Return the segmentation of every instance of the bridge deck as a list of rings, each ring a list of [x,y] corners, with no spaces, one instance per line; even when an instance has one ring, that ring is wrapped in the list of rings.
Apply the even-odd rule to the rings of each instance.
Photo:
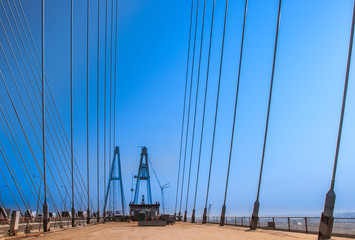
[[[66,239],[83,239],[87,240],[96,239],[129,239],[162,240],[166,239],[173,240],[190,239],[188,240],[201,239],[209,239],[214,240],[218,239],[249,240],[278,240],[311,239],[313,240],[317,238],[315,235],[299,233],[265,230],[250,231],[245,228],[230,226],[219,227],[218,225],[210,224],[205,225],[185,223],[177,223],[173,226],[159,227],[138,227],[136,223],[116,223],[113,222],[109,223],[67,230],[59,230],[39,237],[37,236],[29,239],[49,239],[53,240]],[[347,238],[333,237],[333,240],[344,240]]]

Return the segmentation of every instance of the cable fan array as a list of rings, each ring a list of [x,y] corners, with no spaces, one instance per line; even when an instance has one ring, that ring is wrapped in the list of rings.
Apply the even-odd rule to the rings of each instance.
[[[67,130],[53,94],[53,89],[46,74],[45,31],[45,0],[41,1],[42,20],[41,25],[41,47],[36,46],[34,35],[26,16],[23,5],[21,0],[5,0],[0,2],[3,19],[0,17],[1,31],[0,48],[3,61],[0,72],[2,94],[0,96],[1,125],[4,135],[0,140],[1,157],[4,168],[0,167],[1,175],[16,207],[24,217],[43,217],[43,228],[46,232],[49,227],[49,217],[71,217],[73,227],[77,224],[76,217],[83,218],[86,212],[87,223],[91,223],[91,217],[95,215],[100,222],[100,210],[103,206],[100,197],[104,188],[101,181],[103,175],[106,185],[106,174],[109,170],[110,164],[116,144],[116,132],[117,42],[118,0],[105,1],[105,14],[102,8],[103,1],[93,1],[87,0],[86,5],[86,102],[86,171],[84,175],[74,154],[73,123],[76,114],[73,109],[74,96],[73,57],[74,52],[73,39],[75,35],[74,26],[75,0],[70,1],[70,48],[67,54],[70,54],[70,134]],[[97,107],[95,112],[97,116],[97,154],[96,158],[97,172],[97,196],[96,200],[90,190],[93,178],[89,174],[93,161],[90,157],[90,142],[89,121],[92,108],[89,107],[94,96],[90,96],[89,89],[91,78],[89,69],[92,63],[97,63],[97,93],[96,97]],[[114,211],[119,209],[115,204],[118,193],[111,189],[110,196],[110,202],[108,210]],[[105,61],[104,66],[100,66],[101,42],[100,33],[105,30],[104,48]],[[95,12],[93,10],[97,11],[97,30],[95,34],[90,26],[94,21],[93,16]],[[101,108],[103,104],[104,126],[101,130]],[[89,43],[97,41],[97,49],[92,49]],[[90,58],[92,52],[97,52],[97,61]],[[105,18],[105,29],[101,28],[101,17]],[[5,204],[1,201],[1,208],[5,210]],[[104,68],[104,76],[100,76]],[[95,199],[98,203],[94,208]],[[97,34],[97,39],[91,37]],[[102,137],[104,143],[101,149]],[[107,163],[106,157],[110,159]],[[111,8],[111,13],[107,10]]]
[[[177,178],[176,200],[175,207],[175,216],[180,220],[187,221],[187,211],[189,202],[191,169],[193,160],[197,162],[196,175],[196,184],[194,194],[194,200],[192,210],[191,222],[195,224],[196,220],[195,215],[200,173],[201,153],[204,138],[205,126],[206,98],[207,94],[210,69],[210,63],[214,23],[215,5],[215,1],[213,1],[210,33],[205,84],[205,90],[202,115],[200,143],[198,156],[197,160],[193,158],[194,144],[194,139],[196,124],[196,114],[198,106],[198,100],[200,77],[201,56],[203,47],[206,1],[204,1],[200,49],[200,53],[198,71],[198,76],[196,82],[196,87],[194,113],[191,142],[188,143],[189,135],[191,131],[190,126],[191,98],[194,81],[193,82],[196,35],[198,26],[199,4],[198,0],[195,8],[194,0],[192,0],[191,9],[190,29],[187,52],[187,59],[186,76],[184,100],[182,115],[182,122],[180,148]],[[351,28],[345,82],[337,142],[331,187],[327,194],[324,209],[321,219],[319,231],[319,239],[329,239],[332,233],[335,199],[334,186],[341,138],[346,99],[350,68],[352,49],[354,31],[355,1],[354,3],[353,18]],[[259,215],[259,200],[268,133],[270,115],[272,104],[272,97],[278,45],[280,24],[281,20],[282,0],[279,0],[275,34],[272,65],[265,126],[258,184],[256,197],[250,222],[250,229],[254,230],[258,227]],[[236,124],[238,100],[239,87],[241,79],[241,72],[243,60],[243,50],[247,16],[248,0],[244,0],[244,7],[238,68],[232,126],[227,169],[223,202],[219,224],[225,226],[226,205],[230,172],[235,135],[237,131]],[[214,115],[214,121],[212,135],[212,142],[210,150],[209,168],[202,223],[207,223],[207,208],[209,201],[211,174],[213,170],[215,139],[220,97],[220,88],[222,76],[223,58],[228,10],[228,0],[226,0],[224,18],[220,55],[217,94]],[[196,15],[193,44],[191,42],[194,8],[196,9]],[[186,181],[185,176],[186,160],[190,161],[188,165],[188,176]],[[191,43],[193,47],[191,69],[190,68],[190,47]],[[186,152],[190,146],[190,159],[187,159]],[[182,205],[184,201],[185,207],[184,215],[182,217]],[[188,84],[189,71],[191,77],[190,84]],[[184,189],[185,180],[188,188]],[[184,194],[186,194],[186,200],[182,199]],[[189,96],[186,95],[189,88]],[[185,142],[182,141],[185,135]]]

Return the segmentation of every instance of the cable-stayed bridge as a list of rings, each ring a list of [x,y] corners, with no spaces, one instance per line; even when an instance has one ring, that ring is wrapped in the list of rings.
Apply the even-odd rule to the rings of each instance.
[[[74,0],[70,0],[70,9],[66,9],[70,17],[68,30],[70,38],[69,49],[62,49],[68,52],[70,91],[70,107],[67,111],[70,118],[70,129],[59,110],[60,102],[54,98],[55,89],[48,82],[46,67],[46,31],[48,23],[45,9],[47,1],[43,0],[35,7],[41,10],[41,37],[35,35],[27,18],[22,0],[1,0],[0,34],[1,61],[0,73],[1,83],[0,108],[1,133],[0,144],[0,164],[1,184],[0,188],[1,220],[5,227],[10,224],[11,214],[7,209],[18,211],[23,228],[29,232],[34,228],[46,232],[53,228],[62,228],[111,221],[119,214],[124,219],[129,218],[123,190],[120,153],[116,144],[117,124],[116,116],[117,92],[117,67],[118,11],[119,1],[86,1],[86,19],[79,19],[86,22],[86,54],[85,71],[81,73],[86,79],[85,111],[78,113],[73,110],[74,88],[76,66],[73,61],[75,49],[74,40],[77,34],[73,27],[76,20]],[[352,55],[355,9],[350,20],[348,53],[346,61],[344,84],[330,188],[325,195],[324,211],[318,217],[298,216],[293,217],[259,216],[259,210],[262,206],[260,191],[262,187],[264,163],[268,140],[270,115],[272,110],[275,69],[277,67],[279,36],[282,20],[283,0],[277,0],[277,14],[274,21],[275,29],[265,124],[263,131],[262,152],[260,159],[260,168],[253,211],[246,217],[232,217],[226,216],[231,164],[233,160],[233,148],[238,128],[236,124],[240,81],[243,67],[244,43],[248,19],[248,0],[243,1],[243,9],[238,60],[235,98],[233,102],[233,118],[230,139],[226,139],[229,151],[224,186],[223,204],[218,217],[210,216],[210,189],[216,158],[214,153],[220,108],[221,83],[224,76],[226,29],[230,4],[228,0],[223,3],[222,32],[215,32],[215,15],[216,1],[207,1],[191,0],[186,67],[186,77],[180,83],[185,83],[179,149],[174,211],[169,213],[178,221],[207,224],[213,223],[246,227],[252,230],[263,228],[318,234],[318,239],[328,239],[333,235],[355,236],[351,230],[355,224],[354,218],[334,218],[335,196],[335,183],[345,115]],[[85,142],[87,151],[85,169],[78,163],[74,150],[74,131],[73,118],[80,114],[85,115],[86,132],[81,143]],[[216,89],[209,88],[211,55],[214,48],[219,52]],[[209,143],[207,185],[199,185],[203,147]],[[204,143],[206,108],[209,104],[214,110],[211,142]],[[216,102],[207,102],[207,94],[211,91],[216,93]],[[198,201],[204,204],[202,217],[196,215]],[[94,84],[97,90],[95,96],[90,96],[90,86]],[[221,42],[213,45],[213,38],[220,33]],[[7,202],[1,200],[1,191],[8,193]],[[89,155],[90,148],[96,148],[97,156]],[[91,169],[96,169],[96,179],[90,176]],[[162,203],[164,203],[164,190],[158,179],[161,189]],[[201,187],[207,192],[203,197],[199,195]],[[151,178],[139,172],[137,178]],[[97,74],[91,74],[91,68],[97,68]],[[198,116],[198,107],[202,108],[202,116]],[[89,139],[96,136],[94,146]],[[207,24],[206,14],[212,16]],[[207,56],[203,56],[203,48],[208,52]],[[202,65],[204,60],[208,63],[205,69]],[[96,119],[95,123],[90,123],[93,115]],[[149,203],[153,204],[149,189]],[[95,124],[95,132],[89,127]],[[195,162],[197,171],[191,167]],[[139,196],[134,196],[136,205]],[[95,21],[97,29],[91,27]],[[91,103],[96,109],[92,113]],[[41,39],[40,44],[36,41],[37,37]],[[90,191],[94,185],[96,191]],[[104,56],[103,62],[99,56]]]

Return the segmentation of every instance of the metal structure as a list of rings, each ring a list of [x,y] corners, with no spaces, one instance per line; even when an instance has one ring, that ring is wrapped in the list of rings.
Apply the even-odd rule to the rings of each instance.
[[[120,154],[119,147],[117,146],[114,151],[113,157],[110,170],[107,188],[105,194],[105,198],[104,207],[103,212],[104,210],[104,219],[105,221],[107,203],[109,194],[111,189],[111,183],[114,181],[118,181],[119,183],[118,185],[119,191],[121,195],[121,202],[122,212],[123,216],[125,216],[124,195],[122,177]]]
[[[259,217],[258,228],[263,229],[281,231],[290,232],[294,232],[308,234],[317,234],[320,220],[320,217],[294,216],[267,216],[263,217]],[[355,238],[355,218],[339,218],[335,217],[334,221],[336,224],[333,231],[332,236]],[[250,216],[230,216],[225,218],[225,225],[230,226],[236,226],[240,227],[249,228],[251,220]],[[220,224],[221,219],[220,216],[210,216],[207,222],[213,224]]]
[[[243,50],[244,42],[245,25],[246,21],[246,17],[248,2],[248,0],[245,0],[244,14],[243,25],[242,36],[241,40],[240,53],[239,64],[238,71],[237,84],[235,101],[234,108],[234,112],[233,123],[231,140],[230,145],[230,150],[229,154],[228,167],[226,181],[225,191],[224,200],[221,212],[221,219],[220,226],[223,226],[225,221],[226,205],[227,195],[228,191],[228,187],[230,171],[230,167],[231,163],[233,146],[235,129],[236,117],[238,99],[239,91],[240,76],[242,63]]]
[[[325,239],[330,239],[332,234],[333,229],[335,200],[336,199],[335,190],[334,192],[336,174],[339,155],[339,151],[341,140],[343,125],[344,116],[346,103],[348,86],[352,54],[353,44],[355,21],[355,0],[353,6],[353,11],[351,29],[348,52],[346,73],[343,94],[342,105],[340,118],[336,149],[333,170],[330,189],[326,195],[325,203],[324,205],[324,209],[322,213],[320,222],[318,239],[322,240]]]
[[[72,185],[71,183],[72,189],[72,209],[71,207],[72,215],[72,227],[75,227],[76,223],[75,220],[76,216],[75,209],[75,203],[74,182],[74,156],[73,149],[74,151],[73,144],[73,1],[75,0],[71,0],[71,27],[70,36],[71,40],[70,51],[70,89],[71,95],[70,93],[71,111],[70,117],[71,121],[71,142],[70,140],[71,148],[70,146],[71,152],[71,165]]]
[[[200,170],[201,156],[203,143],[203,139],[205,122],[206,105],[207,95],[209,75],[210,64],[211,50],[212,46],[213,30],[214,23],[215,7],[215,0],[213,0],[212,14],[211,19],[211,24],[209,42],[209,47],[207,65],[206,75],[205,88],[204,97],[203,110],[201,128],[200,142],[199,149],[198,164],[196,176],[196,183],[195,188],[194,201],[191,220],[192,223],[195,223],[195,213],[197,197],[197,193],[199,180]]]
[[[142,195],[142,199],[141,203],[131,203],[129,204],[130,210],[130,215],[133,221],[134,220],[138,220],[138,216],[142,213],[149,218],[153,218],[159,215],[160,215],[160,210],[159,212],[160,204],[156,202],[156,203],[153,204],[151,203],[146,204],[145,201],[144,195]]]
[[[0,0],[0,77],[1,81],[0,112],[1,135],[0,140],[0,175],[6,184],[0,188],[0,223],[9,227],[12,236],[27,223],[26,233],[31,232],[30,224],[35,223],[45,232],[56,223],[67,222],[67,227],[95,222],[90,213],[95,211],[94,216],[97,222],[101,222],[100,210],[104,216],[116,216],[115,205],[122,206],[122,216],[128,218],[125,203],[119,147],[116,147],[116,86],[118,1],[97,1],[97,71],[97,106],[90,106],[92,95],[90,89],[92,49],[90,43],[96,31],[90,30],[90,25],[96,23],[91,14],[94,6],[90,0],[78,2],[87,5],[86,38],[86,126],[86,179],[82,178],[81,170],[85,168],[75,160],[73,143],[75,131],[73,121],[76,114],[73,102],[74,98],[75,64],[74,60],[76,31],[74,31],[74,0],[68,10],[70,16],[68,61],[70,57],[70,108],[70,134],[61,118],[46,75],[45,46],[45,0],[41,0],[37,5],[42,11],[41,21],[37,21],[42,29],[41,34],[34,38],[20,0]],[[187,212],[189,208],[191,177],[195,177],[192,168],[196,165],[196,181],[191,222],[214,223],[247,227],[318,234],[318,239],[323,240],[339,235],[355,237],[355,218],[334,218],[335,200],[335,183],[343,129],[353,46],[355,14],[355,0],[353,7],[346,71],[336,148],[330,188],[326,196],[322,217],[259,217],[259,195],[261,191],[265,153],[267,153],[269,120],[273,105],[273,90],[275,69],[278,69],[277,53],[281,16],[281,6],[282,0],[278,0],[278,13],[274,23],[276,28],[271,73],[263,146],[258,177],[258,186],[252,215],[247,217],[226,217],[226,207],[231,168],[232,152],[236,137],[237,104],[242,66],[244,35],[247,18],[247,10],[248,0],[245,0],[243,26],[241,30],[241,41],[232,130],[225,184],[224,199],[220,216],[211,218],[211,205],[209,201],[209,194],[215,194],[210,185],[214,180],[214,168],[216,156],[214,149],[217,144],[217,121],[221,113],[219,101],[222,91],[224,51],[229,7],[228,0],[217,6],[215,0],[209,2],[212,6],[209,46],[198,158],[195,158],[196,145],[195,136],[195,128],[199,126],[200,71],[204,71],[203,57],[205,49],[205,12],[208,8],[206,0],[192,0],[191,11],[184,98],[178,167],[175,209],[175,216],[181,217],[182,205],[184,209],[184,221],[187,221]],[[169,182],[162,185],[148,155],[146,147],[142,147],[138,172],[132,179],[130,211],[130,215],[134,218],[141,214],[150,221],[155,221],[162,217],[173,217],[166,214],[165,189],[170,187]],[[207,149],[208,161],[204,162],[201,153],[204,140],[205,111],[207,107],[206,101],[211,53],[213,32],[215,8],[224,7],[224,15],[219,14],[221,41],[217,41],[220,54],[218,54],[216,98],[211,127],[212,143]],[[91,118],[94,113],[93,109],[97,109],[97,153],[97,189],[92,187],[93,168],[89,145]],[[153,204],[149,168],[151,168],[160,188],[162,210],[158,201]],[[203,176],[208,174],[206,195],[201,196],[198,187],[201,162],[208,166]],[[203,200],[204,209],[203,216],[195,216],[196,203]],[[104,62],[100,69],[100,50],[104,49]],[[1,199],[1,190],[6,187],[8,194],[5,199]],[[146,195],[140,194],[142,180],[146,187]],[[34,39],[41,38],[41,43],[37,49]],[[15,211],[5,208],[11,196],[10,205]],[[93,191],[97,190],[97,200],[92,198]],[[198,68],[196,68],[195,58],[199,55]],[[116,201],[116,192],[121,195],[120,201]],[[100,13],[100,4],[107,7]],[[97,201],[97,210],[93,206],[92,201]],[[196,43],[196,39],[201,36],[200,44]],[[99,39],[105,31],[105,39]],[[204,2],[202,14],[200,4]],[[99,177],[104,176],[102,185]],[[33,214],[36,207],[37,217]],[[137,179],[134,187],[133,178]]]
[[[1,95],[0,118],[5,135],[2,135],[0,144],[1,158],[9,173],[3,173],[4,167],[0,172],[5,181],[16,207],[22,217],[33,218],[32,214],[37,205],[37,213],[42,212],[38,219],[41,223],[43,231],[48,231],[49,221],[53,221],[53,217],[61,221],[61,212],[68,212],[66,201],[67,197],[74,208],[83,209],[87,206],[88,211],[93,208],[89,193],[89,174],[85,182],[74,156],[72,142],[73,104],[71,104],[71,130],[70,137],[67,133],[60,115],[45,73],[45,46],[44,42],[45,36],[45,1],[41,0],[39,4],[42,14],[40,24],[42,30],[40,46],[36,46],[30,26],[20,0],[16,1],[0,1],[1,14],[0,25],[1,34],[0,53],[6,64],[1,65],[0,76],[5,92]],[[71,87],[73,84],[73,44],[73,1],[71,1],[70,13],[71,17],[70,36],[71,41],[70,48],[70,55]],[[12,89],[15,89],[21,101],[14,101]],[[0,198],[1,209],[9,218],[10,214],[5,211],[5,205]],[[25,116],[17,109],[23,105]],[[25,127],[24,122],[30,123],[30,129]],[[72,214],[72,219],[75,223],[76,214]],[[23,146],[21,142],[23,136],[26,141]],[[73,96],[73,89],[71,88],[71,103]],[[14,156],[18,163],[11,160]],[[89,30],[89,13],[87,25]],[[11,106],[10,112],[6,107]],[[14,84],[14,88],[7,85]],[[86,100],[89,104],[89,95]],[[10,116],[14,113],[16,118]],[[15,127],[17,123],[21,128]],[[7,175],[11,174],[11,180]],[[70,195],[70,187],[73,193]],[[15,65],[11,64],[14,59]],[[19,168],[18,172],[13,170]],[[89,43],[87,49],[89,53]],[[89,170],[89,160],[87,166]],[[15,188],[10,185],[15,184]],[[8,101],[12,102],[9,106]],[[38,183],[35,178],[39,179]]]
[[[165,205],[165,202],[164,189],[170,188],[170,184],[168,183],[167,183],[163,185],[161,185],[161,184],[158,177],[156,172],[155,169],[154,169],[152,164],[150,158],[148,158],[150,164],[153,171],[153,173],[156,179],[161,191],[161,201],[162,209],[162,213],[165,214],[167,213]]]
[[[90,224],[91,217],[90,208],[90,184],[89,168],[90,164],[89,157],[89,9],[89,4],[90,4],[89,0],[87,0],[87,87],[86,98],[87,102],[86,103],[87,107],[86,111],[87,115],[87,161],[87,224]]]
[[[277,51],[279,30],[281,18],[281,10],[282,2],[283,1],[279,0],[278,11],[276,30],[275,34],[274,51],[273,56],[272,73],[271,77],[269,94],[268,105],[266,121],[264,137],[263,148],[261,160],[259,179],[257,193],[256,201],[254,203],[252,215],[252,219],[250,224],[250,228],[251,230],[255,230],[257,228],[259,209],[260,204],[259,201],[260,192],[262,176],[264,163],[265,154],[268,131],[270,112],[272,98],[273,88],[274,77],[276,61]]]
[[[48,225],[49,219],[48,212],[47,193],[46,172],[46,148],[45,127],[46,124],[45,119],[45,80],[44,71],[45,73],[44,66],[45,68],[44,59],[44,11],[45,3],[44,5],[44,0],[42,0],[42,77],[42,129],[42,138],[43,144],[42,148],[43,154],[43,162],[44,188],[44,193],[43,214],[43,220],[44,232],[48,232]]]
[[[97,179],[97,208],[96,217],[97,222],[100,222],[100,184],[99,180],[100,176],[100,149],[99,138],[100,134],[99,127],[100,120],[99,115],[99,106],[100,100],[99,102],[100,92],[100,64],[99,58],[100,54],[100,38],[98,33],[97,42],[97,130],[97,150]],[[98,28],[97,30],[99,34],[100,30],[100,1],[98,1],[97,9],[98,13],[97,21],[98,23]]]
[[[212,171],[213,157],[215,142],[216,129],[218,114],[219,101],[220,93],[221,78],[222,72],[223,62],[224,44],[225,40],[226,24],[227,20],[228,4],[228,0],[226,0],[224,17],[223,30],[222,42],[221,49],[221,54],[219,67],[218,84],[217,91],[217,95],[215,109],[214,123],[212,140],[212,144],[210,158],[209,170],[207,187],[207,191],[204,210],[203,215],[203,219],[202,223],[205,224],[207,221],[207,207],[210,188],[210,183],[211,175]]]
[[[151,187],[149,169],[147,148],[146,147],[142,147],[140,162],[138,173],[139,174],[134,177],[137,178],[135,192],[134,196],[134,200],[133,202],[134,204],[138,204],[139,192],[140,188],[140,184],[142,180],[147,182],[147,202],[148,204],[152,204]]]

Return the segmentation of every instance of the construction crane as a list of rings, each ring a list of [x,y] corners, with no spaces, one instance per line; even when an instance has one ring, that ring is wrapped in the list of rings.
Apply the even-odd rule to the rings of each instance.
[[[170,185],[171,184],[167,183],[163,185],[161,185],[161,184],[154,168],[150,159],[149,157],[148,159],[150,164],[153,171],[153,173],[156,179],[161,190],[161,197],[162,209],[162,213],[165,214],[166,214],[165,202],[164,199],[165,199],[164,196],[164,189],[170,188]]]

